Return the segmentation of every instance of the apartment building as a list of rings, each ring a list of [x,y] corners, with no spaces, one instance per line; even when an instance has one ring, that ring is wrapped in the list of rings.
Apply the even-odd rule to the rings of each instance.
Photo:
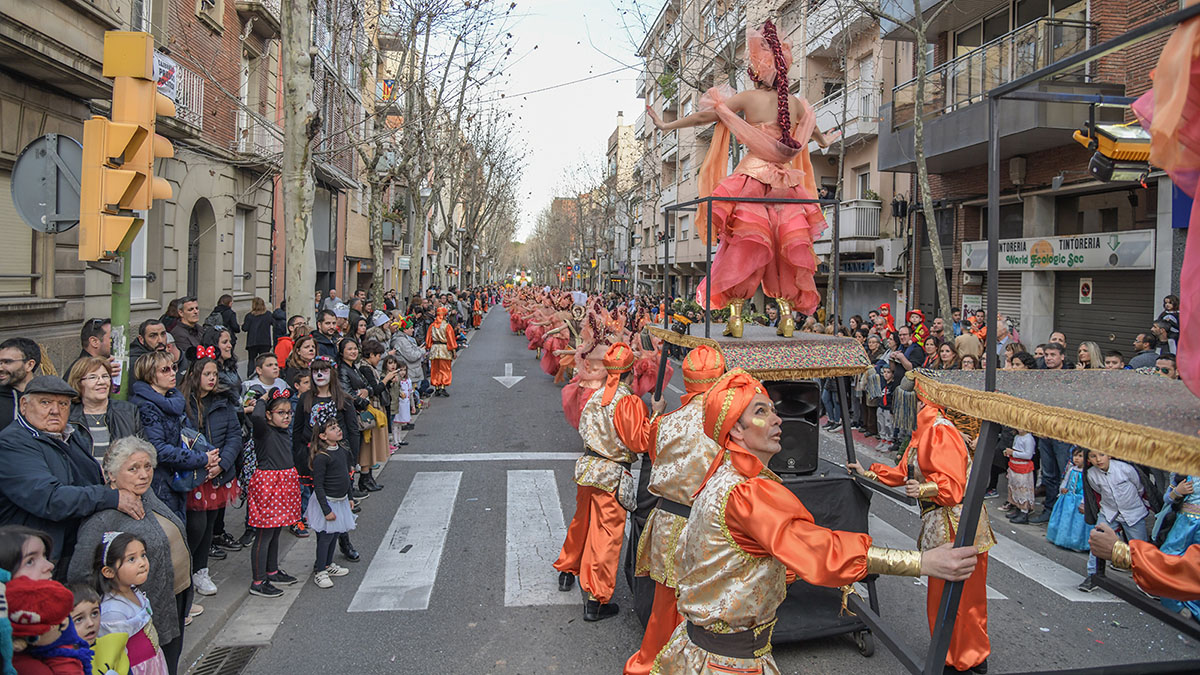
[[[633,204],[637,186],[634,182],[634,173],[637,154],[634,125],[625,123],[623,110],[617,114],[616,126],[607,141],[606,156],[605,190],[612,205],[612,227],[602,247],[598,251],[598,267],[603,286],[609,290],[628,292],[632,290],[633,258],[632,224]]]
[[[1072,346],[1087,339],[1129,353],[1134,335],[1149,330],[1164,295],[1177,292],[1188,206],[1166,176],[1153,172],[1145,182],[1099,182],[1086,173],[1091,152],[1071,139],[1089,117],[1089,106],[1051,102],[1001,100],[998,113],[1001,160],[999,310],[1013,321],[1027,346],[1045,341],[1053,330],[1063,330]],[[1178,8],[1175,0],[998,0],[956,4],[941,13],[930,27],[929,82],[924,100],[916,101],[914,81],[898,82],[883,107],[879,135],[879,164],[882,171],[914,172],[912,117],[922,113],[925,123],[925,144],[938,227],[944,247],[945,270],[934,270],[924,230],[925,218],[916,218],[920,265],[913,275],[916,305],[929,312],[935,308],[934,275],[941,272],[949,278],[953,304],[971,309],[982,305],[986,279],[987,109],[982,95],[990,89],[1083,50]],[[1164,34],[1030,87],[1035,90],[1138,96],[1150,87],[1149,74],[1168,35]],[[1130,118],[1120,109],[1099,109],[1096,120],[1121,122]],[[884,26],[885,39],[908,40],[905,29]]]

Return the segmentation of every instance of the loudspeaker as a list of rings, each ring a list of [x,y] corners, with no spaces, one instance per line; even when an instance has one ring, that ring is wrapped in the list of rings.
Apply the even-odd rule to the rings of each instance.
[[[806,475],[814,473],[817,469],[819,453],[820,385],[816,380],[799,380],[795,381],[775,381],[763,382],[775,406],[776,413],[782,420],[781,451],[770,460],[768,467],[777,474],[797,474]]]

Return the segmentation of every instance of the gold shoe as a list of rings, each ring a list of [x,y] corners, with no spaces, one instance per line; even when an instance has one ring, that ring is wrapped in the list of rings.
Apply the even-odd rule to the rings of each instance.
[[[731,300],[729,304],[730,315],[726,323],[723,335],[730,336],[736,338],[741,338],[743,334],[743,325],[742,310],[745,302],[744,298],[743,299]]]
[[[790,302],[781,298],[775,298],[776,302],[779,308],[780,315],[780,319],[777,330],[777,335],[785,337],[792,337],[795,329],[795,323],[790,306]]]

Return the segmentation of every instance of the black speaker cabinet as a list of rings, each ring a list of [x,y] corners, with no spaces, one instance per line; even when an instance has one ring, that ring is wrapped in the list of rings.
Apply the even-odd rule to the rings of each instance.
[[[794,381],[769,381],[764,383],[782,421],[781,451],[771,459],[768,468],[778,474],[795,474],[806,475],[814,473],[817,469],[819,452],[820,386],[816,380],[798,380]]]

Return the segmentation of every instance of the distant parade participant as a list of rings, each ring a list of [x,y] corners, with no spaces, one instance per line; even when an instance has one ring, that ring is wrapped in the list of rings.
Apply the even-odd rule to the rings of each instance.
[[[671,122],[663,122],[649,106],[647,112],[657,129],[668,130],[718,123],[698,177],[700,197],[817,199],[817,189],[807,147],[810,137],[824,148],[829,143],[817,127],[815,115],[807,101],[789,95],[788,71],[792,62],[791,45],[779,40],[774,24],[768,20],[760,30],[747,30],[748,73],[756,88],[736,93],[713,87],[700,99],[700,111]],[[713,201],[711,230],[721,239],[711,266],[711,306],[731,309],[724,334],[742,337],[742,308],[761,283],[765,295],[776,299],[782,319],[776,332],[790,338],[795,328],[792,310],[811,316],[821,301],[813,278],[817,265],[812,243],[827,226],[818,203],[789,204]],[[731,175],[726,176],[730,134],[748,150]],[[697,233],[706,237],[703,208],[697,219]],[[704,306],[703,284],[697,288],[698,302]]]
[[[445,305],[437,308],[436,320],[429,326],[426,338],[426,347],[429,351],[430,366],[431,370],[430,383],[435,389],[434,396],[449,396],[446,387],[450,386],[452,381],[452,364],[457,346],[454,328],[446,320],[448,309]]]
[[[726,367],[721,353],[711,346],[703,345],[692,350],[683,360],[682,367],[686,393],[681,398],[681,406],[673,412],[651,419],[639,438],[626,440],[637,453],[649,453],[652,465],[648,491],[660,499],[647,519],[637,546],[636,575],[651,577],[655,582],[653,603],[640,649],[629,658],[624,667],[624,675],[645,675],[650,672],[655,658],[682,620],[676,607],[677,574],[675,564],[676,545],[691,509],[693,496],[698,490],[706,472],[720,450],[719,446],[703,432],[704,394],[723,374]]]
[[[620,341],[606,350],[603,362],[607,375],[604,387],[595,391],[583,406],[578,429],[585,445],[584,453],[576,463],[574,477],[577,486],[576,511],[567,531],[560,555],[553,565],[559,572],[559,590],[569,591],[578,575],[582,589],[588,592],[584,615],[584,621],[597,621],[617,615],[620,607],[612,601],[627,512],[634,509],[636,499],[635,486],[629,469],[636,454],[620,439],[633,436],[642,430],[648,416],[644,403],[629,390],[627,383],[634,359],[632,348]]]
[[[917,427],[898,465],[872,464],[867,471],[856,463],[847,464],[848,468],[871,480],[894,487],[904,486],[908,496],[916,498],[921,509],[922,525],[918,540],[921,550],[927,550],[953,541],[957,531],[971,460],[964,435],[939,407],[922,402],[917,415]],[[963,586],[961,599],[945,664],[958,672],[985,672],[990,649],[987,627],[987,601],[986,586],[988,551],[996,542],[988,520],[986,510],[982,510],[974,542],[980,555],[974,572]],[[930,580],[927,592],[927,611],[930,630],[935,626],[943,587],[943,582]]]
[[[708,471],[680,538],[678,557],[678,608],[683,620],[657,658],[651,673],[682,675],[722,672],[780,674],[771,653],[771,637],[779,605],[785,600],[787,571],[812,584],[839,588],[861,580],[870,573],[963,580],[974,570],[976,554],[974,548],[952,549],[950,543],[923,552],[876,548],[867,534],[831,530],[816,525],[805,507],[765,465],[780,449],[781,422],[762,383],[738,368],[726,374],[704,396],[703,432],[721,447]]]

